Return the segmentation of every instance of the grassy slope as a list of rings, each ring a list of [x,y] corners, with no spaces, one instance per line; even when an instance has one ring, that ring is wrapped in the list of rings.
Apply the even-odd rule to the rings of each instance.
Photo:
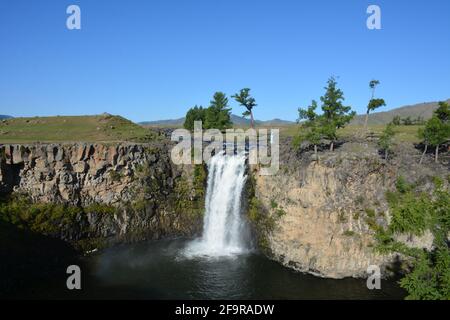
[[[22,118],[17,118],[0,121],[0,143],[21,143],[44,142],[68,142],[73,141],[96,142],[114,142],[118,141],[145,142],[155,139],[156,135],[150,130],[142,127],[122,117],[105,114],[94,116],[68,116],[46,117]]]
[[[438,107],[438,102],[429,102],[427,103],[421,103],[413,105],[407,106],[402,107],[383,112],[375,112],[369,115],[369,119],[368,123],[374,125],[379,125],[386,124],[392,121],[395,116],[399,116],[402,118],[411,117],[413,120],[420,116],[425,120],[431,118],[433,113]],[[361,125],[364,123],[365,115],[357,115],[354,120],[350,123],[356,125]],[[450,98],[446,101],[450,104]]]
[[[395,129],[396,134],[394,137],[394,142],[403,142],[416,143],[421,142],[417,134],[420,127],[415,125],[409,126],[396,126]],[[358,125],[350,125],[338,131],[338,136],[345,138],[357,136],[363,129],[363,127]],[[281,127],[280,134],[284,136],[294,136],[298,134],[299,127],[300,126],[296,125]],[[383,131],[386,126],[384,125],[369,125],[367,130],[377,136]]]
[[[21,143],[44,142],[69,142],[73,141],[96,142],[115,142],[119,141],[142,142],[150,141],[156,137],[150,127],[143,127],[121,117],[104,114],[106,115],[88,116],[62,116],[50,117],[16,118],[0,121],[0,143]],[[419,142],[417,135],[418,126],[397,126],[395,140],[398,142],[409,142],[414,143]],[[298,125],[257,125],[256,129],[265,128],[279,128],[282,136],[293,136],[297,134],[299,129]],[[356,125],[350,125],[339,131],[339,135],[343,137],[355,135],[362,130],[362,126]],[[369,131],[378,134],[384,129],[385,125],[369,125]],[[248,126],[238,125],[234,125],[235,128],[248,129]]]

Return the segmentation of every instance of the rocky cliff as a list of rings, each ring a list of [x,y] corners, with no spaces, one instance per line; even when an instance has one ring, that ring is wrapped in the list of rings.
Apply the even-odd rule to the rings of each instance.
[[[20,221],[30,227],[59,238],[77,243],[89,248],[122,241],[131,241],[177,235],[189,236],[199,231],[202,217],[204,172],[203,168],[180,167],[172,165],[166,143],[159,142],[152,144],[89,144],[85,143],[65,145],[61,144],[7,145],[0,146],[0,191],[4,198],[13,195],[30,199],[30,205],[50,203],[64,207],[65,214],[41,217],[29,215]],[[43,218],[51,225],[47,228],[41,228]],[[68,219],[68,212],[74,213]]]
[[[254,186],[254,200],[251,205],[250,218],[259,224],[260,241],[272,258],[291,268],[329,278],[366,277],[368,265],[379,265],[383,270],[391,268],[397,257],[393,255],[381,255],[374,250],[376,226],[388,226],[390,219],[390,211],[385,196],[386,191],[395,189],[395,181],[400,174],[420,184],[424,190],[431,188],[433,176],[445,176],[446,172],[445,168],[431,165],[421,167],[417,164],[421,154],[412,147],[396,151],[397,156],[391,161],[387,162],[381,158],[375,146],[365,143],[353,143],[349,142],[344,144],[334,152],[320,152],[320,161],[314,161],[312,153],[308,150],[294,151],[287,142],[281,147],[281,168],[279,174],[272,176],[263,176],[255,175]],[[433,240],[428,231],[422,238],[410,237],[403,239],[406,244],[430,248]]]
[[[174,236],[192,236],[200,231],[204,204],[206,173],[205,166],[175,166],[169,158],[170,144],[161,140],[152,144],[66,144],[0,145],[0,191],[2,195],[0,210],[4,220],[42,234],[62,239],[84,250],[88,250],[117,243]],[[335,152],[321,151],[317,162],[310,149],[293,150],[291,141],[282,141],[280,146],[281,166],[277,176],[260,176],[257,171],[249,173],[249,216],[255,226],[260,245],[271,258],[291,268],[325,277],[336,278],[366,276],[367,266],[375,264],[387,269],[395,260],[397,256],[377,254],[373,247],[376,227],[388,225],[391,218],[385,192],[393,189],[398,176],[402,175],[421,186],[424,191],[431,190],[433,176],[448,176],[448,169],[428,161],[419,166],[420,152],[411,146],[394,152],[395,156],[388,162],[382,159],[375,145],[364,142],[347,142],[338,146]],[[430,248],[434,239],[427,233],[421,238],[399,236],[399,240],[410,246]]]

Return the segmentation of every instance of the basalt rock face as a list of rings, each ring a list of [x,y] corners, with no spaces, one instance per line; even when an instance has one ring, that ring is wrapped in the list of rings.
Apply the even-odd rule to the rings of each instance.
[[[131,196],[131,188],[130,184],[136,167],[145,163],[153,164],[143,147],[138,145],[128,145],[112,146],[85,144],[77,145],[12,145],[2,146],[0,150],[3,155],[1,175],[3,186],[3,191],[17,191],[28,192],[34,201],[55,202],[66,202],[76,205],[83,205],[95,202],[109,204],[130,200]]]
[[[260,176],[255,171],[254,190],[260,211],[264,212],[273,226],[263,229],[261,236],[270,257],[290,268],[328,278],[367,277],[367,268],[372,264],[380,267],[384,276],[397,261],[399,256],[378,254],[374,249],[375,241],[375,225],[382,226],[388,225],[390,220],[389,206],[385,196],[386,191],[395,189],[395,182],[398,176],[402,175],[413,181],[420,181],[424,191],[433,189],[432,176],[445,176],[449,173],[444,167],[417,165],[421,153],[411,148],[404,150],[396,150],[397,156],[387,162],[380,156],[375,146],[365,143],[345,143],[333,152],[319,152],[319,162],[313,160],[313,154],[307,150],[295,151],[286,143],[280,147],[280,172],[275,176]],[[429,249],[433,239],[426,233],[422,239],[404,239],[406,245]]]
[[[59,226],[58,230],[49,235],[73,242],[87,243],[89,248],[118,242],[160,238],[166,236],[190,236],[198,232],[201,226],[203,197],[194,183],[204,183],[193,180],[192,168],[176,166],[171,162],[167,145],[163,142],[152,144],[89,144],[85,143],[65,145],[60,144],[0,145],[0,191],[4,196],[10,194],[24,194],[36,203],[54,203],[84,209],[74,217],[51,222]]]

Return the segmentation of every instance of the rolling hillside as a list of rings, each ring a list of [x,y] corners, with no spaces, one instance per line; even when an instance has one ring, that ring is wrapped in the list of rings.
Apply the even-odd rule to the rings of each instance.
[[[382,112],[376,112],[369,115],[369,125],[384,125],[392,121],[395,116],[399,116],[402,118],[410,117],[414,119],[421,117],[425,120],[431,118],[433,112],[437,107],[439,102],[427,102],[405,106]],[[139,122],[140,125],[151,127],[182,127],[185,118],[162,120]],[[265,121],[255,120],[255,123],[260,126],[287,126],[295,124],[296,122],[279,119],[274,119]],[[250,120],[234,114],[232,114],[231,117],[233,124],[237,126],[250,126]],[[362,125],[364,122],[365,114],[357,115],[350,125]],[[446,101],[450,104],[450,99]]]
[[[91,116],[67,116],[45,117],[21,118],[14,118],[0,121],[0,143],[20,143],[43,142],[68,142],[72,141],[95,142],[124,141],[143,142],[151,140],[155,138],[156,134],[152,131],[136,124],[122,117],[108,114]]]
[[[163,120],[152,121],[148,121],[140,122],[139,124],[144,126],[153,127],[182,127],[185,119],[183,116],[183,118]],[[270,120],[264,121],[259,120],[255,120],[255,124],[262,126],[275,125],[279,125],[281,126],[294,124],[295,122],[279,119],[274,119]],[[232,114],[231,119],[234,125],[239,126],[250,126],[250,120],[234,114]]]
[[[395,116],[399,116],[402,118],[410,117],[413,119],[420,117],[422,117],[426,120],[431,118],[433,111],[436,110],[438,106],[438,102],[430,102],[428,103],[423,103],[401,107],[384,112],[376,112],[369,115],[369,119],[368,123],[372,125],[383,125],[388,123],[392,121]],[[351,124],[358,125],[362,125],[364,122],[365,115],[358,115],[352,122]],[[450,99],[446,101],[450,103]]]

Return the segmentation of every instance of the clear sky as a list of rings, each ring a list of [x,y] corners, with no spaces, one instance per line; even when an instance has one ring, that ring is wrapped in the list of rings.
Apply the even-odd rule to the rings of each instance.
[[[215,90],[231,95],[244,87],[250,87],[259,105],[255,109],[255,117],[264,120],[275,118],[296,120],[298,107],[308,105],[312,99],[318,99],[330,75],[339,76],[338,84],[344,91],[347,103],[361,114],[370,96],[368,82],[373,78],[382,81],[376,94],[386,100],[388,109],[404,105],[450,98],[450,0],[371,0],[315,1],[288,0],[133,0],[58,0],[50,1],[0,0],[0,113],[16,116],[97,114],[104,112],[122,115],[134,121],[180,118],[194,104],[207,106]],[[366,26],[368,4],[379,4],[382,14],[382,30],[368,30]],[[67,30],[66,25],[66,9],[72,3],[81,7],[81,30]],[[233,113],[240,114],[244,110],[232,101]]]

